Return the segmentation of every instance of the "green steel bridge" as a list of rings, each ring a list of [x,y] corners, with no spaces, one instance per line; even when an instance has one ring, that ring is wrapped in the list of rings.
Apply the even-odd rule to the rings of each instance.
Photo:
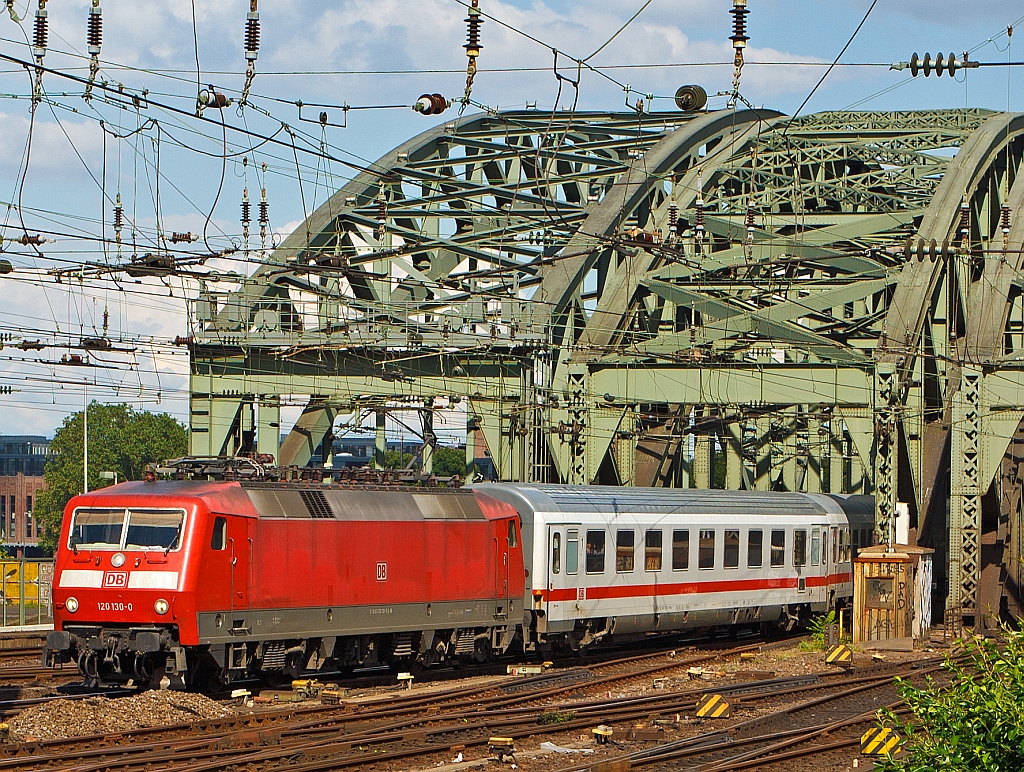
[[[1024,115],[966,109],[904,112],[826,112],[792,120],[770,110],[683,113],[501,112],[440,124],[395,149],[335,193],[276,248],[260,255],[260,268],[226,291],[203,287],[191,304],[191,453],[214,456],[250,451],[273,454],[281,464],[306,464],[341,414],[377,415],[378,462],[383,458],[385,417],[409,413],[422,423],[424,468],[430,468],[435,415],[456,405],[466,416],[468,460],[486,445],[502,480],[872,493],[876,498],[879,540],[891,539],[898,512],[907,512],[919,544],[933,547],[940,600],[980,628],[1021,610],[1021,487],[1024,476],[1024,313],[1022,285]],[[281,398],[302,400],[303,415],[282,443],[279,437]]]

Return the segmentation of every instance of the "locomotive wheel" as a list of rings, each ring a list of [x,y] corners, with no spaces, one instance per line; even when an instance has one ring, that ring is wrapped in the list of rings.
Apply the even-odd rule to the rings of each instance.
[[[489,641],[484,638],[478,638],[475,643],[473,658],[475,662],[482,664],[486,662],[490,659],[491,651]]]
[[[261,670],[260,672],[261,680],[270,688],[275,689],[281,686],[285,683],[285,673],[281,670]]]

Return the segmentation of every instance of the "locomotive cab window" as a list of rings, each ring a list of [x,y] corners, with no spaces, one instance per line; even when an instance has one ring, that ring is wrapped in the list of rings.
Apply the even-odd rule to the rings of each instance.
[[[135,550],[152,550],[156,549],[169,551],[177,548],[180,543],[184,514],[179,511],[155,510],[130,510],[124,549]]]
[[[771,567],[780,567],[785,565],[785,530],[772,530],[771,535],[770,562]]]
[[[517,545],[517,536],[516,532],[515,521],[511,520],[508,523],[508,546],[511,548],[515,548]]]
[[[748,553],[747,568],[761,568],[763,563],[763,532],[759,529],[753,529],[748,532]]]
[[[586,541],[586,573],[591,574],[600,574],[605,572],[605,531],[601,530],[588,530]]]
[[[125,520],[125,509],[85,509],[75,511],[70,531],[69,547],[73,549],[119,549]]]
[[[635,550],[635,538],[633,529],[626,530],[618,530],[616,542],[616,572],[621,573],[631,572],[634,570]]]
[[[715,562],[715,531],[712,529],[701,529],[699,533],[698,554],[698,569],[710,569],[714,568]]]
[[[561,533],[554,533],[552,537],[551,560],[551,570],[554,575],[560,573],[561,563]]]
[[[803,529],[796,529],[794,533],[793,558],[793,565],[797,567],[806,565],[807,559],[807,531]]]
[[[168,552],[179,549],[184,525],[185,513],[181,510],[147,509],[81,509],[75,511],[70,529],[69,548],[74,549],[119,550],[159,550]]]
[[[645,571],[660,571],[662,567],[662,530],[648,530],[645,535]]]
[[[724,568],[738,568],[739,564],[740,531],[727,529],[724,533]]]
[[[567,574],[574,575],[578,573],[579,553],[579,530],[570,528],[567,532],[565,564]]]
[[[211,541],[211,549],[215,551],[221,551],[226,549],[227,541],[226,535],[227,529],[227,522],[225,517],[216,517],[214,523]]]
[[[673,530],[672,555],[672,566],[673,570],[687,570],[689,565],[689,530]]]

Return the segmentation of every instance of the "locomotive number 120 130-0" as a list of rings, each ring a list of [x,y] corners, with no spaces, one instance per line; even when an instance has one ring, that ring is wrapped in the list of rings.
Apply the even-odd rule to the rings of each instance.
[[[99,611],[131,612],[133,609],[133,603],[115,602],[98,602],[97,605]]]

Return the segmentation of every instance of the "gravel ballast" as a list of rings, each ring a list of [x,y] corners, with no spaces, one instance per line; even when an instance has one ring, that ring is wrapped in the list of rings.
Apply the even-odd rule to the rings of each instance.
[[[27,709],[9,721],[10,739],[14,741],[47,740],[96,734],[110,734],[147,727],[191,722],[203,719],[220,718],[234,713],[231,709],[201,695],[174,691],[151,691],[123,698],[92,697],[82,700],[59,699]]]

